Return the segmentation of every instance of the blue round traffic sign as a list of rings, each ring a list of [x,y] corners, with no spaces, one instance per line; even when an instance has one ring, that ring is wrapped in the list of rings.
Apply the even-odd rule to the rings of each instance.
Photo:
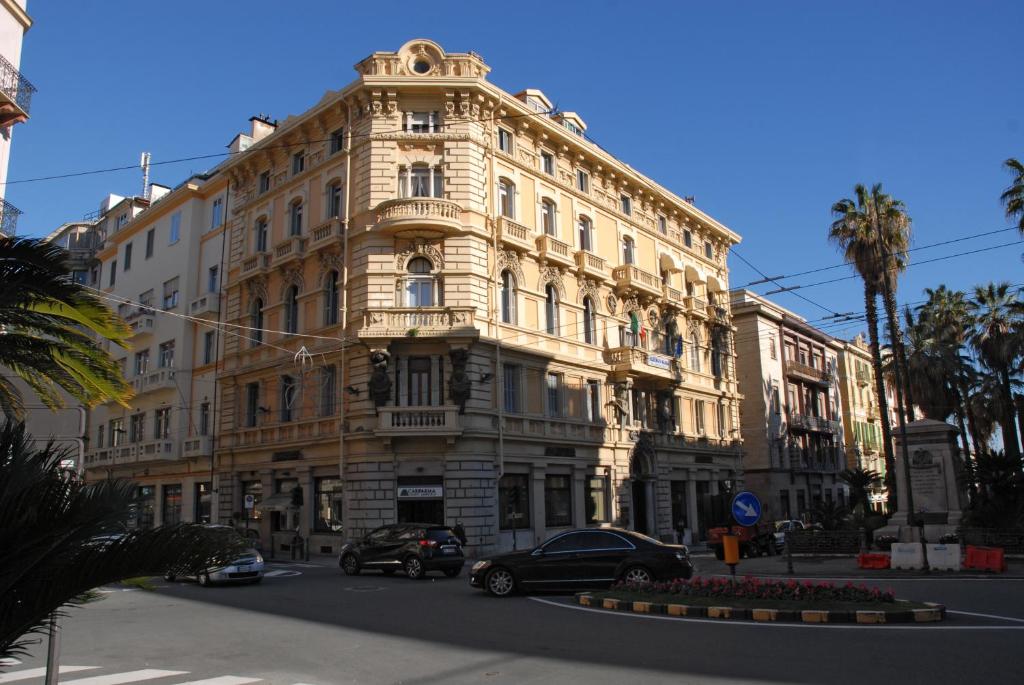
[[[762,513],[762,508],[759,500],[754,493],[747,491],[741,491],[734,496],[731,506],[731,512],[734,519],[739,525],[747,527],[755,525],[760,520]]]

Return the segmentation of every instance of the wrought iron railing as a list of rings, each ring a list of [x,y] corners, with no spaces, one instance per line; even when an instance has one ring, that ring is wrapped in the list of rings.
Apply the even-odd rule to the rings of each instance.
[[[21,210],[5,200],[2,200],[2,206],[0,206],[0,234],[14,236],[16,232],[18,217],[22,214]]]
[[[36,88],[5,58],[0,55],[0,90],[9,98],[27,115],[30,110],[31,100]]]
[[[786,532],[786,544],[790,545],[792,553],[799,554],[821,555],[836,554],[856,554],[860,550],[863,534],[858,531],[831,531],[803,530]]]
[[[1024,554],[1024,529],[993,529],[971,528],[960,528],[958,532],[962,544],[1002,548],[1007,554]]]

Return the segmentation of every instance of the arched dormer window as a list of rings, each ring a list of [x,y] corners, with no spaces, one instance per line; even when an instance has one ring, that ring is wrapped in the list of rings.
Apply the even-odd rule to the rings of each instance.
[[[332,270],[326,275],[324,286],[324,326],[338,324],[339,306],[339,275],[336,270]]]
[[[516,191],[514,183],[507,179],[501,178],[498,182],[498,207],[500,215],[511,219],[515,219],[515,197]]]
[[[622,257],[624,265],[631,265],[635,263],[635,253],[634,242],[632,238],[628,236],[624,236],[622,239]]]
[[[249,333],[252,348],[258,346],[263,343],[264,314],[264,301],[260,298],[256,298],[252,303],[250,309],[250,326],[251,330]]]
[[[589,217],[581,215],[578,220],[578,239],[580,249],[589,252],[593,252],[593,224]]]
[[[594,302],[590,296],[586,296],[583,301],[583,321],[584,341],[588,344],[597,344],[597,339],[596,312]]]
[[[545,329],[548,334],[553,335],[557,335],[559,327],[558,295],[555,286],[549,283],[545,288]]]
[[[516,324],[516,286],[514,278],[510,271],[506,270],[501,273],[501,319],[503,323],[510,324]]]
[[[303,220],[303,202],[300,200],[292,203],[289,208],[289,236],[299,236],[302,234]]]
[[[299,306],[298,299],[299,289],[297,285],[292,285],[285,290],[284,303],[285,331],[289,333],[297,333],[299,325]]]
[[[269,230],[267,218],[261,215],[256,221],[254,227],[254,252],[265,252],[268,250]]]
[[[431,262],[426,257],[415,257],[408,262],[407,269],[407,275],[404,280],[404,307],[427,307],[436,306],[438,300],[435,296],[436,288],[436,280]]]
[[[548,199],[544,199],[541,203],[541,223],[544,234],[555,237],[557,237],[556,206],[555,203]]]

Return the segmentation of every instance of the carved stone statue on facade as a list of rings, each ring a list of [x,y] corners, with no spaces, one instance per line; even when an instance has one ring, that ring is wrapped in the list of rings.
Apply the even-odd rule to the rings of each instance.
[[[452,371],[449,383],[449,392],[451,400],[458,405],[460,414],[464,413],[465,405],[471,394],[472,383],[466,370],[469,354],[468,349],[458,348],[450,351],[449,355],[452,367]]]
[[[370,355],[370,361],[373,369],[369,383],[370,394],[373,399],[375,408],[385,405],[391,396],[391,382],[388,373],[388,366],[391,355],[385,350],[373,350]]]
[[[672,428],[672,406],[673,393],[670,391],[662,391],[657,394],[657,415],[656,415],[658,427],[660,432],[669,432]]]

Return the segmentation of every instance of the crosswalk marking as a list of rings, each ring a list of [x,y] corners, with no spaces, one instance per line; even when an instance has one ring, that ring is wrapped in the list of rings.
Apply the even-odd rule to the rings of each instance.
[[[18,671],[4,674],[0,674],[0,683],[10,683],[40,677],[44,677],[46,673],[46,667]],[[99,668],[94,666],[61,666],[59,670],[59,674],[71,673]]]
[[[177,685],[244,685],[261,681],[261,678],[256,678],[233,676],[229,675],[200,680],[184,682]]]
[[[64,682],[76,685],[119,685],[154,679],[187,674],[189,671],[176,671],[153,669],[143,669],[139,670],[72,680]]]

